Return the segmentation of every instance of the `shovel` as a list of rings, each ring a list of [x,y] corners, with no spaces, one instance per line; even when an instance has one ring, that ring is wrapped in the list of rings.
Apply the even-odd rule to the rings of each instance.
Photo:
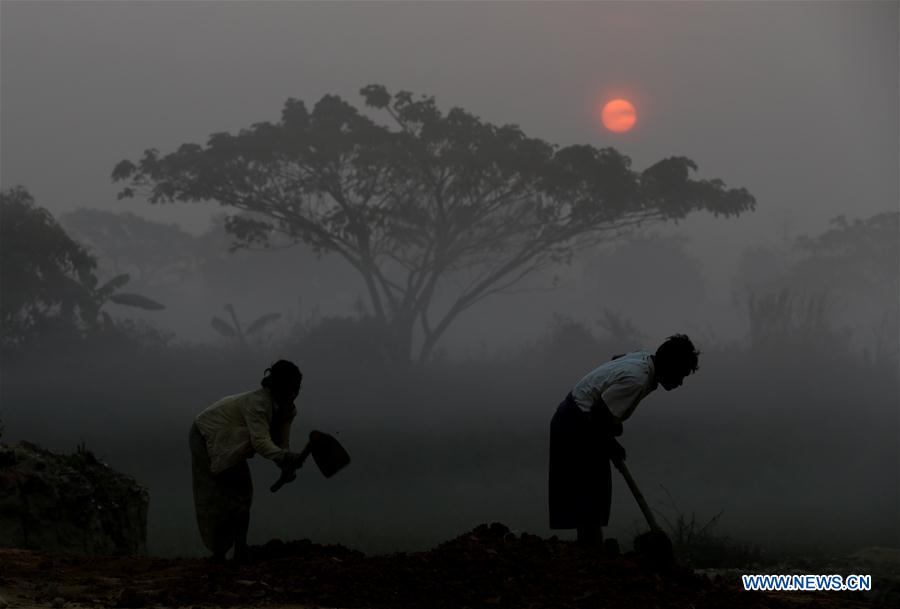
[[[671,541],[658,524],[637,484],[624,461],[619,459],[614,459],[613,464],[620,471],[646,520],[651,530],[635,538],[634,545],[636,553],[650,562],[653,566],[663,569],[667,569],[674,565],[674,553]]]
[[[326,478],[331,477],[350,463],[350,457],[348,453],[334,437],[324,432],[314,430],[309,433],[309,439],[301,454],[305,458],[311,455],[317,467]],[[296,479],[296,469],[282,469],[279,479],[269,488],[272,493],[277,492],[283,485]]]

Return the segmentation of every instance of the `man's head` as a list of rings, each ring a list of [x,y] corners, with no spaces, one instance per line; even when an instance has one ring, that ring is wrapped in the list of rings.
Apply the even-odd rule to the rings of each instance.
[[[266,369],[261,384],[265,388],[269,389],[276,403],[280,406],[289,406],[297,398],[302,382],[302,374],[295,364],[286,360],[279,360]]]
[[[700,352],[696,350],[692,342],[686,335],[677,334],[670,337],[660,345],[655,354],[655,360],[656,378],[659,384],[668,391],[680,386],[686,376],[698,370],[698,359]]]

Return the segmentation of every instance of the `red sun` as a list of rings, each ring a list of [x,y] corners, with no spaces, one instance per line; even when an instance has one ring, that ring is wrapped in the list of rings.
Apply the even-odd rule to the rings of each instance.
[[[616,133],[623,133],[628,131],[636,124],[636,112],[634,107],[629,101],[619,98],[607,102],[603,107],[601,114],[601,119],[605,127],[609,130]]]

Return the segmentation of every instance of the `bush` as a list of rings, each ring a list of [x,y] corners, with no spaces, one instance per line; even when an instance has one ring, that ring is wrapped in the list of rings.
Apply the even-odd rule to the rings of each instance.
[[[717,514],[704,523],[699,522],[692,511],[690,518],[679,510],[670,494],[666,491],[670,501],[670,508],[675,514],[672,519],[660,514],[667,526],[675,554],[681,564],[693,568],[736,568],[763,563],[763,555],[760,549],[737,541],[726,535],[718,534],[716,529],[725,510],[720,510]]]

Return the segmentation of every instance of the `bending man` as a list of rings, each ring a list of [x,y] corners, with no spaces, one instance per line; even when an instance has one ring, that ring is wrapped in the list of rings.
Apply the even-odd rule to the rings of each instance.
[[[611,497],[611,474],[610,463],[625,459],[625,451],[615,438],[622,433],[622,423],[630,417],[640,401],[660,385],[668,391],[681,385],[685,377],[698,369],[698,353],[688,336],[677,334],[668,338],[655,352],[638,351],[618,356],[590,372],[578,381],[557,409],[551,421],[549,483],[550,529],[577,529],[578,541],[590,545],[601,545],[603,538],[602,527],[608,525]]]

